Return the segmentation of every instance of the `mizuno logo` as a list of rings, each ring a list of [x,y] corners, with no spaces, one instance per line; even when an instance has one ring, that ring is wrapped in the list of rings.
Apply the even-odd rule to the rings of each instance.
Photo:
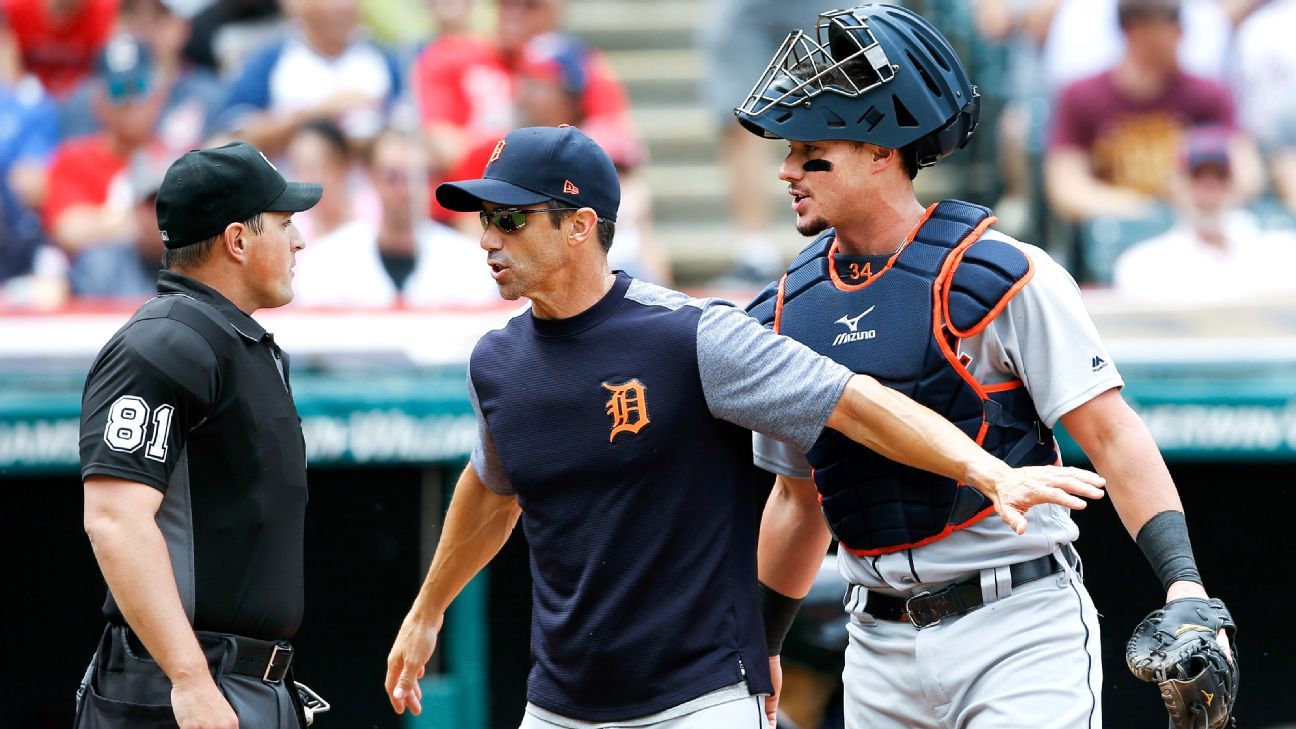
[[[844,315],[835,322],[847,326],[851,332],[856,332],[857,330],[859,320],[871,312],[876,306],[872,306],[860,314],[852,318]]]
[[[854,317],[844,315],[834,323],[845,325],[849,331],[837,334],[831,346],[836,346],[851,342],[872,339],[876,337],[876,330],[871,329],[862,331],[858,329],[859,321],[873,310],[876,306],[872,306]]]
[[[1194,624],[1182,624],[1174,631],[1173,636],[1177,637],[1187,632],[1194,631],[1205,632],[1210,633],[1211,629],[1205,626]]]

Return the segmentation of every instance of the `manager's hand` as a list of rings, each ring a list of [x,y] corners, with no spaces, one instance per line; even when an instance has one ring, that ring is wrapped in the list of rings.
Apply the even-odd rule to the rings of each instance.
[[[415,716],[421,714],[422,709],[421,702],[422,694],[419,680],[424,676],[425,668],[435,649],[441,622],[431,624],[407,614],[388,657],[385,687],[391,704],[396,714],[403,714],[407,707]]]
[[[1071,467],[1049,466],[1024,467],[1011,469],[1005,466],[971,484],[988,497],[1002,520],[1018,534],[1024,534],[1027,527],[1026,512],[1033,506],[1051,503],[1074,509],[1084,509],[1087,503],[1081,498],[1100,499],[1104,493],[1105,479],[1090,471]]]

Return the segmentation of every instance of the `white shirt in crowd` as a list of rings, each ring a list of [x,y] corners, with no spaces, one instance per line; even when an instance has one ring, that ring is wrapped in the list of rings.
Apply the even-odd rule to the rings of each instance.
[[[297,256],[294,281],[294,305],[351,308],[377,308],[391,306],[399,301],[414,306],[481,306],[498,304],[501,300],[486,263],[486,255],[477,242],[446,226],[428,220],[420,224],[416,232],[416,261],[414,269],[399,292],[383,265],[377,241],[377,230],[372,224],[362,221],[353,221],[325,235],[311,238],[309,244]]]
[[[1055,92],[1072,82],[1101,72],[1114,66],[1125,52],[1125,41],[1117,18],[1117,0],[1062,0],[1052,19],[1043,50],[1047,79]],[[1219,80],[1225,75],[1231,42],[1232,26],[1217,0],[1184,0],[1181,13],[1183,33],[1179,46],[1179,61],[1184,70],[1194,75]]]
[[[1288,231],[1267,231],[1260,228],[1250,214],[1243,211],[1235,211],[1227,215],[1224,225],[1225,246],[1221,247],[1205,241],[1187,224],[1181,223],[1165,233],[1137,244],[1118,256],[1114,271],[1114,286],[1120,293],[1131,298],[1169,303],[1220,302],[1245,300],[1285,292],[1296,292],[1296,279],[1291,278],[1291,270],[1296,264],[1296,235]]]

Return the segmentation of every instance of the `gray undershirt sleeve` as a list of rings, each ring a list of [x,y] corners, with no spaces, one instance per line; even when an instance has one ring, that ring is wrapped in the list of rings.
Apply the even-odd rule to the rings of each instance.
[[[800,451],[788,444],[760,433],[753,433],[753,464],[776,475],[807,479],[813,477],[812,468],[804,452]]]
[[[713,300],[707,303],[698,322],[697,353],[703,391],[708,407],[713,415],[746,428],[769,435],[803,452],[809,450],[820,435],[852,374],[849,370],[793,340],[774,333],[727,302]]]
[[[467,377],[469,397],[477,420],[477,439],[470,458],[472,467],[487,489],[502,496],[511,496],[516,494],[503,467],[491,433],[484,417],[472,378],[470,369]]]

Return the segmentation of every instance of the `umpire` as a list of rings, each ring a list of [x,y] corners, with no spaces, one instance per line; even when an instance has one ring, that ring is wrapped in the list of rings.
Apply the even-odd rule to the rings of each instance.
[[[89,372],[84,391],[80,432],[85,528],[110,591],[102,611],[109,622],[78,693],[76,728],[149,727],[280,729],[306,723],[289,672],[294,652],[290,643],[303,611],[303,534],[307,490],[304,440],[289,386],[289,362],[270,334],[250,316],[256,309],[281,307],[291,300],[292,265],[304,242],[290,217],[317,204],[321,186],[287,182],[256,148],[237,141],[218,148],[187,153],[168,169],[157,198],[158,221],[166,247],[156,297],[145,303],[102,349]]]

